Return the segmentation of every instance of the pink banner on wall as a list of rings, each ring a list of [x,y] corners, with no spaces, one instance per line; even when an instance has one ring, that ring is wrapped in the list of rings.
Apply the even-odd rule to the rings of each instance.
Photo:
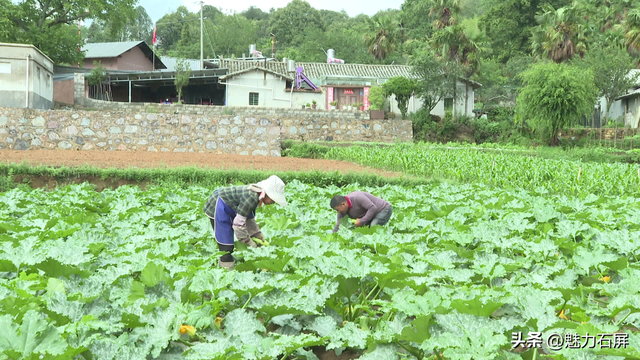
[[[334,101],[334,91],[333,87],[328,87],[327,90],[327,96],[326,109],[330,109],[330,103]]]
[[[369,87],[365,87],[364,90],[363,100],[364,110],[368,110],[369,108],[369,102],[368,98],[369,94]]]

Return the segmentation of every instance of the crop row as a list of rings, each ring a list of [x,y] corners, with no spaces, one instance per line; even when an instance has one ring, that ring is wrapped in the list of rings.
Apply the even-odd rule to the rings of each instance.
[[[598,163],[540,158],[501,152],[497,153],[482,152],[471,148],[463,148],[453,151],[442,148],[408,144],[398,144],[390,148],[338,147],[331,148],[324,156],[329,159],[351,161],[359,164],[422,176],[448,179],[464,183],[482,183],[506,189],[524,189],[539,194],[551,193],[584,196],[590,194],[618,196],[623,195],[640,196],[640,166],[618,163]]]

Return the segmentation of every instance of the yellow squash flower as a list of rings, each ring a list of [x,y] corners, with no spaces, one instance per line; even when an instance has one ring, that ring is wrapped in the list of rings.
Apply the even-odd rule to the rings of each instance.
[[[216,328],[220,329],[221,325],[223,319],[220,317],[216,317],[216,318],[214,322],[214,323],[216,327]]]
[[[601,281],[605,281],[603,282],[609,283],[610,279],[610,276],[603,276],[605,277],[600,277],[599,280]]]
[[[569,320],[564,314],[564,309],[563,309],[558,316],[560,318],[565,320]]]
[[[190,336],[194,336],[196,332],[196,331],[195,327],[187,325],[181,325],[179,330],[180,334],[184,334],[186,333]]]

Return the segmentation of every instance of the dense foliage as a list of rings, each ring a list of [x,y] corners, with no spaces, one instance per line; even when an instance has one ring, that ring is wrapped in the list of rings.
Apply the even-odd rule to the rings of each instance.
[[[559,131],[577,124],[583,117],[591,115],[596,102],[597,88],[595,84],[592,70],[569,66],[565,64],[556,64],[552,62],[540,62],[520,75],[526,84],[518,96],[518,110],[521,116],[529,120],[531,124],[539,130],[542,137],[553,145],[558,143],[558,135]]]
[[[542,332],[545,338],[553,333],[583,336],[619,332],[629,335],[627,347],[563,348],[552,352],[555,359],[591,358],[596,354],[637,358],[640,354],[638,293],[639,209],[637,198],[587,196],[582,199],[486,189],[483,185],[369,188],[356,186],[317,188],[292,180],[287,184],[288,208],[267,207],[259,210],[258,221],[271,245],[256,249],[239,248],[237,269],[231,272],[211,266],[219,254],[201,207],[212,189],[199,187],[184,188],[152,187],[144,191],[128,186],[96,193],[89,184],[71,185],[51,192],[21,188],[0,194],[0,287],[0,357],[7,358],[70,358],[76,355],[97,359],[318,359],[310,350],[319,345],[339,353],[345,349],[365,352],[361,359],[424,359],[440,353],[447,359],[493,358],[516,359],[534,357],[549,350],[529,349],[524,353],[513,351],[512,332]],[[336,213],[327,206],[331,195],[365,189],[392,202],[395,211],[390,226],[356,229],[345,219],[338,234],[330,234]]]

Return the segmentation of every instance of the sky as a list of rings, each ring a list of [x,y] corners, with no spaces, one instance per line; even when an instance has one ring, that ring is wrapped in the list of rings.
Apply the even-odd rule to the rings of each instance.
[[[391,9],[399,9],[404,0],[355,0],[350,2],[342,0],[306,0],[311,6],[317,9],[323,9],[337,11],[345,10],[349,16],[353,17],[362,13],[371,16],[381,10]],[[179,6],[184,5],[192,12],[198,11],[200,7],[199,2],[192,0],[167,0],[163,1],[151,0],[139,0],[139,4],[143,6],[154,23],[163,16],[176,10]],[[249,0],[215,1],[208,0],[204,0],[204,4],[220,8],[225,12],[234,11],[239,13],[247,9],[252,5],[261,9],[267,13],[271,7],[277,9],[286,6],[291,0],[273,0],[260,2]]]

